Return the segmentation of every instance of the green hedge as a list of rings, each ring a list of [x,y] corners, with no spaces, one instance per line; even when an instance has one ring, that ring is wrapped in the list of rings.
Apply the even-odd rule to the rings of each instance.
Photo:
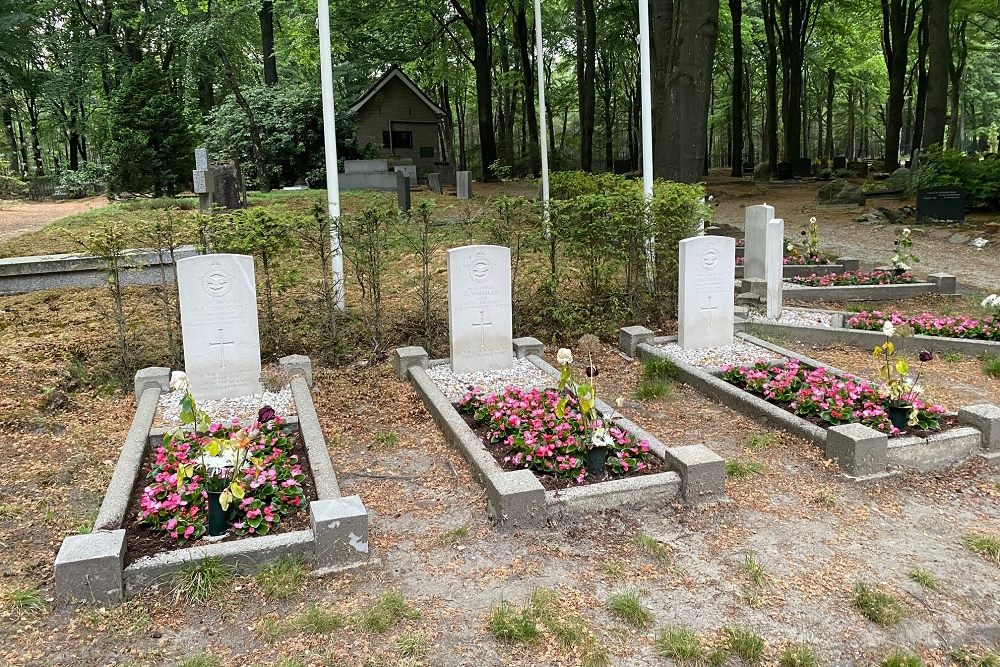
[[[970,205],[984,205],[994,209],[1000,208],[1000,156],[994,155],[985,156],[968,155],[961,151],[952,149],[942,150],[940,146],[933,146],[921,151],[919,167],[914,177],[914,186],[919,189],[937,186],[960,186],[967,191]]]

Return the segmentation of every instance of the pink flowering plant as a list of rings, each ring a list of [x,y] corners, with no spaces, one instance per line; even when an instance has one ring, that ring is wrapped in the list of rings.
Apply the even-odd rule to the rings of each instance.
[[[861,423],[891,435],[897,435],[900,431],[891,425],[885,405],[887,397],[882,389],[865,380],[851,376],[838,376],[825,368],[808,368],[795,359],[782,364],[774,365],[764,360],[751,365],[728,365],[723,367],[723,378],[730,383],[771,402],[788,408],[796,414],[808,418],[814,418],[831,425]],[[938,430],[940,417],[945,411],[942,406],[927,403],[915,398],[912,404],[914,411],[913,425],[925,430]]]
[[[945,337],[1000,341],[1000,316],[984,318],[937,316],[926,311],[914,316],[907,316],[898,312],[874,311],[861,311],[847,320],[847,327],[857,329],[875,331],[881,331],[886,321],[890,322],[896,327],[910,326],[915,334]]]
[[[868,272],[859,270],[839,273],[831,273],[823,275],[816,275],[791,277],[785,280],[793,283],[813,287],[864,285],[910,284],[917,281],[912,274],[906,273],[897,275],[893,272],[879,270]]]
[[[242,425],[237,421],[227,425],[212,423],[204,430],[176,430],[165,435],[162,445],[156,448],[154,462],[139,501],[138,522],[156,531],[165,533],[182,544],[200,539],[208,530],[208,491],[229,491],[227,508],[232,518],[231,531],[240,536],[268,534],[285,516],[307,505],[303,484],[305,477],[297,456],[292,454],[294,443],[291,428],[266,405],[252,424]]]

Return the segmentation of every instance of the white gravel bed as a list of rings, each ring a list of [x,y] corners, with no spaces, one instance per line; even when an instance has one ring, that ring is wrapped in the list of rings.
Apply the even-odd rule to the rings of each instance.
[[[449,363],[432,366],[427,369],[427,374],[444,394],[453,402],[461,399],[471,385],[492,392],[499,392],[510,386],[525,388],[539,388],[554,387],[557,381],[542,371],[529,361],[515,358],[513,367],[508,369],[480,371],[466,374],[454,374]]]
[[[286,386],[275,392],[265,391],[261,394],[217,400],[197,401],[197,408],[207,413],[214,423],[237,419],[244,424],[255,419],[260,408],[265,405],[272,407],[279,416],[285,417],[297,414],[290,386]],[[184,396],[183,391],[171,391],[160,396],[158,409],[154,422],[155,426],[168,427],[180,426],[180,403]]]
[[[683,349],[676,343],[666,343],[659,346],[672,358],[693,366],[714,368],[729,364],[752,364],[760,360],[773,360],[784,359],[784,356],[770,350],[751,343],[743,342],[736,342],[730,345],[711,348],[689,349]]]
[[[751,313],[748,318],[754,322],[781,324],[801,325],[826,328],[832,328],[832,315],[828,313],[809,311],[803,311],[784,309],[778,318],[769,318]]]

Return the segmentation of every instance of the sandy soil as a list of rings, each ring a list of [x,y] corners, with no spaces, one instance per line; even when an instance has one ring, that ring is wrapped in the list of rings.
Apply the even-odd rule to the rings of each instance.
[[[28,232],[39,230],[62,218],[104,206],[109,203],[105,196],[81,199],[57,201],[21,201],[0,207],[0,243]]]

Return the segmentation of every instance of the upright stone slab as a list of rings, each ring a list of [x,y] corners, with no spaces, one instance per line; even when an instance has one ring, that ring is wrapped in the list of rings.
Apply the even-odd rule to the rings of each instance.
[[[734,335],[734,293],[735,267],[732,259],[735,254],[735,239],[730,237],[702,236],[685,239],[679,242],[679,253],[678,344],[685,349],[718,347],[732,344]]]
[[[456,373],[469,373],[482,370],[511,368],[513,364],[512,332],[511,255],[508,247],[479,245],[456,248],[448,251],[449,317],[449,332],[452,370]]]
[[[213,192],[213,200],[229,211],[244,208],[242,175],[238,165],[235,161],[225,161],[214,164],[210,171],[214,179]]]
[[[396,171],[397,195],[397,201],[399,209],[404,213],[408,213],[411,209],[411,200],[410,179],[406,172],[402,171]]]
[[[431,190],[436,194],[441,195],[443,191],[440,175],[441,173],[433,172],[428,174],[428,184]]]
[[[177,272],[186,373],[191,383],[191,390],[197,400],[214,400],[262,393],[260,351],[254,265],[253,258],[241,255],[213,254],[188,258],[177,261]]]
[[[764,204],[760,205],[747,206],[745,213],[745,240],[744,263],[744,277],[765,279],[766,253],[766,237],[767,223],[774,218],[774,207]]]
[[[765,242],[767,301],[767,318],[776,318],[780,316],[782,309],[782,291],[784,276],[784,224],[783,219],[773,219],[767,223]]]
[[[457,197],[459,199],[471,199],[472,195],[472,175],[470,171],[456,171]]]
[[[202,147],[195,150],[195,169],[199,171],[209,171],[209,158],[207,149]]]

